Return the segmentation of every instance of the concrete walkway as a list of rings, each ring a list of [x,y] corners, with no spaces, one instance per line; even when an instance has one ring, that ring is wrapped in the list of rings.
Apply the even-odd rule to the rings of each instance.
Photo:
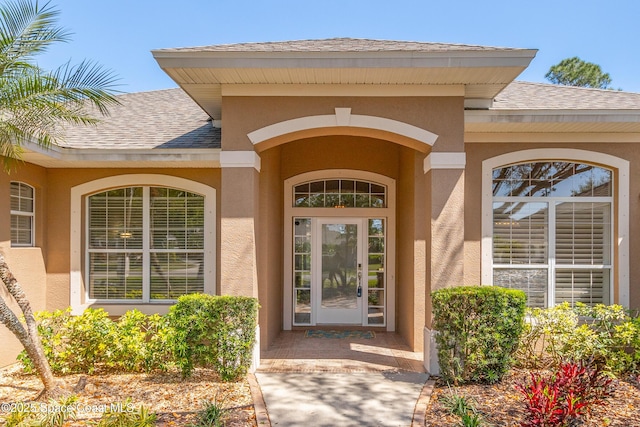
[[[282,334],[270,349],[264,352],[260,368],[255,375],[266,406],[266,417],[258,417],[258,424],[262,426],[268,423],[273,426],[325,426],[330,427],[369,426],[411,426],[424,416],[425,400],[429,398],[429,389],[428,375],[422,367],[421,354],[411,352],[398,335],[391,333],[377,333],[374,339],[352,338],[335,339],[327,338],[306,338],[303,332],[287,332]]]

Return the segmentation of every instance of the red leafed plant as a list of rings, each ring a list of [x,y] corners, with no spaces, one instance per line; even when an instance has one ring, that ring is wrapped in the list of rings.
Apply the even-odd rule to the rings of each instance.
[[[581,362],[563,362],[554,375],[544,375],[537,373],[531,373],[529,382],[526,380],[515,386],[525,397],[526,412],[527,418],[521,423],[521,427],[539,427],[570,426],[577,425],[579,418],[590,413],[593,406],[606,404],[606,399],[613,394],[612,379],[606,376],[599,370]]]

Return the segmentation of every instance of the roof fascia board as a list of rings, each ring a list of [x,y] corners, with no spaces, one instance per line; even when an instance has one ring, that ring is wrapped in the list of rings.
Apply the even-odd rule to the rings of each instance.
[[[162,68],[466,68],[489,67],[527,67],[538,50],[505,50],[504,51],[428,52],[401,51],[387,52],[218,52],[196,51],[152,51],[153,56]]]
[[[65,148],[57,146],[46,148],[32,142],[24,143],[25,152],[23,156],[26,160],[32,153],[38,156],[45,156],[51,159],[63,162],[138,162],[142,161],[163,162],[177,162],[206,161],[219,162],[221,148],[213,148],[153,149],[87,149]]]
[[[532,123],[555,122],[589,122],[636,123],[640,122],[640,110],[576,110],[565,109],[561,110],[469,110],[465,111],[465,123]]]
[[[305,84],[223,84],[221,88],[222,96],[336,96],[352,96],[356,97],[363,96],[398,97],[419,96],[465,96],[465,85],[368,85],[348,84],[343,85],[335,84],[319,84],[315,85]]]

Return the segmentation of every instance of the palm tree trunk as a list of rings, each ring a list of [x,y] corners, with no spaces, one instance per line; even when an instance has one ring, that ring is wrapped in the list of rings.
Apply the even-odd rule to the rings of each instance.
[[[21,323],[16,315],[8,306],[2,295],[0,295],[0,320],[19,340],[23,346],[32,362],[44,386],[44,389],[39,398],[50,398],[65,394],[65,393],[59,386],[53,375],[48,362],[45,356],[37,329],[37,324],[29,302],[22,288],[15,277],[10,270],[5,260],[4,256],[0,252],[0,277],[8,293],[13,297],[23,313],[25,320],[25,324]]]

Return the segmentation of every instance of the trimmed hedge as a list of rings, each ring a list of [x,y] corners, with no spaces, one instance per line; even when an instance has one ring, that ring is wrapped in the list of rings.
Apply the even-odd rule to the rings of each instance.
[[[502,288],[494,286],[466,286],[443,289],[433,292],[432,297],[434,319],[433,328],[437,331],[436,340],[441,374],[446,381],[456,384],[467,382],[482,382],[493,383],[500,380],[509,369],[523,329],[526,303],[526,295],[522,291]]]
[[[214,296],[202,294],[180,296],[176,305],[170,308],[169,316],[170,324],[174,330],[174,354],[176,362],[184,377],[190,376],[195,366],[213,367],[224,381],[230,381],[245,375],[251,364],[257,323],[258,302],[256,298],[236,296]]]

